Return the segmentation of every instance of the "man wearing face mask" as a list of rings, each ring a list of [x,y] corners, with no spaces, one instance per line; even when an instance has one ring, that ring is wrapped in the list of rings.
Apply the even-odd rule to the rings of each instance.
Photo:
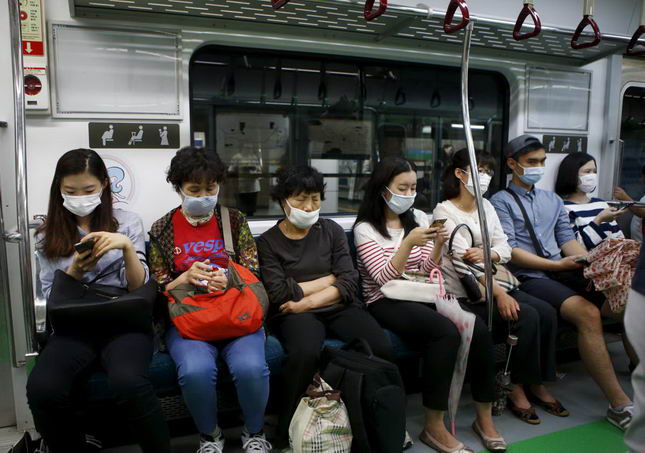
[[[280,204],[286,215],[276,225],[261,235],[257,242],[261,268],[261,277],[270,299],[269,324],[281,340],[287,354],[283,367],[283,395],[274,445],[279,448],[287,446],[289,424],[301,396],[306,390],[318,368],[322,346],[327,334],[348,343],[357,338],[364,338],[377,356],[387,360],[392,360],[389,338],[367,311],[363,309],[357,296],[358,286],[358,273],[353,266],[344,229],[332,220],[319,217],[324,188],[323,176],[313,167],[303,166],[280,170],[277,176],[277,183],[272,189],[272,198]]]
[[[599,307],[604,301],[600,294],[585,292],[585,282],[578,273],[578,278],[570,277],[583,267],[577,260],[588,252],[577,240],[569,221],[569,216],[561,198],[552,192],[539,189],[534,186],[543,177],[546,158],[544,147],[536,137],[523,135],[510,141],[505,149],[507,164],[513,173],[512,180],[507,189],[496,194],[491,199],[512,249],[511,261],[513,270],[521,282],[521,290],[547,301],[558,310],[563,318],[576,326],[578,333],[578,346],[581,357],[587,369],[608,399],[607,421],[624,431],[632,420],[633,404],[619,384],[605,344]]]

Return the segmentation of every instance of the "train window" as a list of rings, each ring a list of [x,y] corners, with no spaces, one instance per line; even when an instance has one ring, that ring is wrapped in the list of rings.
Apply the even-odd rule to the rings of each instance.
[[[620,136],[623,141],[623,147],[620,178],[620,186],[625,189],[632,198],[639,199],[645,194],[645,176],[643,176],[643,169],[645,165],[645,87],[639,86],[631,86],[624,91],[623,100],[621,130]]]
[[[269,188],[276,171],[282,166],[309,164],[319,169],[325,176],[327,192],[321,211],[326,214],[355,214],[362,198],[362,190],[375,161],[389,155],[401,155],[415,162],[418,168],[418,188],[417,207],[430,212],[441,198],[440,175],[451,153],[465,146],[461,114],[459,68],[422,65],[402,65],[395,63],[301,54],[281,54],[255,50],[238,50],[209,45],[194,53],[190,66],[191,100],[191,125],[194,144],[215,148],[228,165],[228,177],[222,192],[223,201],[257,217],[279,215],[282,210],[269,198]],[[471,115],[476,146],[492,152],[499,158],[507,129],[508,86],[504,77],[497,73],[473,70],[471,74]]]

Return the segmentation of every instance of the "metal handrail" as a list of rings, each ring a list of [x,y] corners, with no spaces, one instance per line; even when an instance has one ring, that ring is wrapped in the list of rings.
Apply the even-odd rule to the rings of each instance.
[[[488,329],[492,331],[492,321],[494,305],[493,292],[493,276],[489,233],[483,201],[483,195],[481,191],[478,168],[474,143],[471,127],[469,108],[468,75],[471,39],[474,26],[470,22],[466,28],[461,65],[461,94],[463,123],[470,164],[470,176],[473,180],[473,185],[481,232],[484,261]]]
[[[11,347],[11,359],[14,366],[19,366],[17,355],[15,339],[13,332],[13,315],[10,300],[8,272],[8,266],[5,241],[9,239],[5,235],[4,219],[3,216],[2,209],[0,208],[0,233],[3,237],[0,237],[0,289],[2,292],[0,296],[6,303],[4,309],[8,327],[7,331]],[[0,207],[2,206],[2,196],[0,190]]]
[[[583,17],[576,29],[572,37],[571,44],[571,48],[578,50],[595,46],[601,42],[602,38],[599,27],[593,18],[593,0],[585,0],[584,6]],[[594,40],[582,43],[578,43],[578,39],[580,38],[583,31],[587,26],[591,26],[594,33]]]
[[[21,29],[19,2],[15,0],[8,0],[10,17],[10,29],[13,79],[14,83],[14,114],[16,190],[17,230],[14,236],[19,248],[19,267],[21,275],[21,289],[23,305],[23,313],[26,332],[26,352],[25,357],[32,357],[37,355],[37,347],[35,337],[35,321],[30,239],[27,200],[27,185],[26,138],[25,107]],[[25,361],[16,357],[16,366],[24,365]]]
[[[523,8],[520,12],[516,21],[513,31],[513,38],[517,41],[528,39],[539,35],[542,29],[541,19],[534,7],[534,2],[524,2]],[[534,27],[533,31],[526,33],[521,33],[521,29],[525,21],[529,15],[534,23]]]
[[[364,18],[369,21],[373,20],[381,15],[386,11],[387,7],[387,0],[379,0],[379,6],[377,10],[373,12],[373,7],[376,0],[366,0],[364,8]]]
[[[444,31],[448,34],[453,33],[467,26],[470,22],[470,16],[468,6],[464,0],[451,0],[448,8],[446,11],[444,18]],[[456,25],[452,25],[452,21],[457,8],[459,8],[462,16],[462,21]]]

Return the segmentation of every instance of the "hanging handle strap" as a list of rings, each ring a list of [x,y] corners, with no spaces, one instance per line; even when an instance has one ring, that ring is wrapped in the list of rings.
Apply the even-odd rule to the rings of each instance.
[[[520,209],[524,219],[526,228],[528,231],[530,236],[533,243],[534,249],[539,257],[546,258],[545,254],[541,245],[537,237],[531,222],[530,221],[527,212],[518,195],[509,188],[504,189],[509,193],[510,193],[518,205]]]
[[[271,0],[272,6],[274,10],[277,10],[281,8],[289,2],[289,0]]]
[[[542,27],[540,18],[534,7],[534,2],[525,2],[523,8],[517,18],[513,33],[513,38],[517,41],[528,39],[539,35]],[[534,23],[534,28],[532,31],[525,33],[521,33],[522,26],[529,15]]]
[[[467,4],[464,0],[451,0],[444,19],[444,29],[445,33],[450,34],[460,30],[465,27],[470,22],[469,11]],[[462,21],[456,25],[452,25],[453,18],[458,7],[460,11],[462,16]]]
[[[373,8],[375,0],[366,0],[364,8],[364,16],[366,20],[370,21],[375,19],[380,16],[386,11],[387,7],[387,0],[379,0],[379,5],[378,9],[374,11]]]
[[[235,252],[231,230],[230,211],[227,207],[221,207],[222,225],[223,232],[224,238],[224,243],[227,254],[229,259],[233,260],[235,256]]]
[[[633,50],[638,44],[639,40],[645,33],[645,25],[640,25],[633,35],[627,47],[626,51],[626,55],[637,56],[645,55],[645,49],[641,50]],[[645,225],[645,223],[642,224]]]
[[[571,48],[578,50],[595,46],[600,43],[602,36],[598,26],[593,17],[593,0],[585,0],[584,6],[583,17],[575,31],[571,41]],[[583,31],[588,25],[592,28],[594,35],[594,39],[583,43],[578,42],[581,36]]]

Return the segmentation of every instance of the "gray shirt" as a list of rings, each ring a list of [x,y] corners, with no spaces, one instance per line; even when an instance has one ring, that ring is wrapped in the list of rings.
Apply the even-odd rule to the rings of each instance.
[[[530,221],[546,258],[558,262],[561,258],[561,246],[572,240],[577,240],[571,227],[568,213],[561,198],[553,192],[535,188],[527,190],[511,182],[508,188],[518,195],[527,212]],[[525,224],[524,218],[520,209],[512,195],[504,190],[497,192],[490,200],[496,210],[503,229],[507,236],[509,245],[513,248],[518,247],[531,253],[538,255]],[[523,268],[511,265],[511,269],[519,276],[534,278],[543,278],[547,275],[539,270]]]
[[[140,257],[145,273],[145,281],[149,280],[149,271],[145,259],[145,234],[141,218],[135,213],[119,209],[114,209],[113,214],[118,223],[117,232],[129,237],[133,244],[135,250]],[[42,235],[36,235],[36,252],[39,268],[39,277],[44,298],[48,298],[54,278],[55,271],[59,269],[65,271],[72,263],[73,255],[52,260],[49,259],[39,252],[38,244],[42,239]],[[82,281],[88,282],[101,273],[109,266],[122,256],[122,250],[110,250],[98,261],[94,269],[83,276]],[[124,262],[122,262],[119,272],[111,274],[97,282],[104,285],[127,288],[127,280]],[[80,237],[85,237],[88,233],[79,227]]]

